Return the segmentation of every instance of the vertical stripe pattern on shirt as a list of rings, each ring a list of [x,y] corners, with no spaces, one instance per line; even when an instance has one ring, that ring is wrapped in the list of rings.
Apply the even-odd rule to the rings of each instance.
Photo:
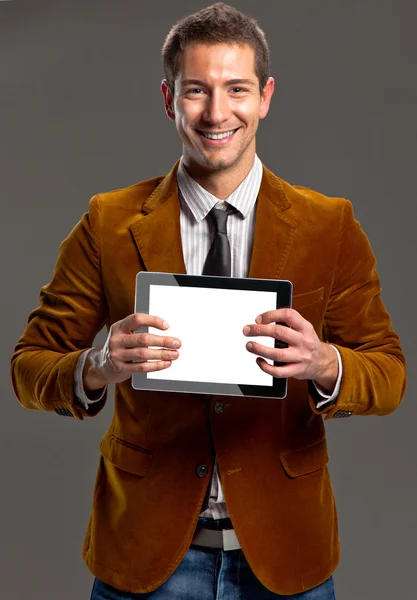
[[[248,277],[254,233],[256,206],[256,202],[262,179],[263,168],[260,160],[256,154],[254,163],[249,173],[239,186],[224,200],[217,198],[197,183],[187,172],[181,158],[178,170],[177,177],[180,206],[180,225],[182,245],[185,265],[187,274],[201,275],[206,258],[214,238],[215,232],[211,220],[206,218],[211,209],[219,202],[224,201],[234,207],[235,211],[229,215],[227,223],[227,230],[231,251],[231,277]],[[211,484],[210,496],[207,509],[201,515],[217,519],[228,517],[216,461]]]

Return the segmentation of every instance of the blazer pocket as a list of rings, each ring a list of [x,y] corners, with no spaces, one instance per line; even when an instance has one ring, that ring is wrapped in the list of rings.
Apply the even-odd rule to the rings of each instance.
[[[280,455],[281,462],[286,473],[293,478],[309,474],[322,468],[329,462],[326,439],[324,438],[310,445],[299,449],[289,451],[281,452]]]
[[[319,289],[300,294],[294,295],[292,301],[292,308],[298,311],[300,309],[311,305],[322,300],[324,296],[324,287],[320,287]]]
[[[119,438],[109,431],[107,431],[100,445],[100,451],[103,457],[115,466],[122,470],[142,477],[146,475],[152,462],[153,456],[152,452],[146,449],[123,440]]]

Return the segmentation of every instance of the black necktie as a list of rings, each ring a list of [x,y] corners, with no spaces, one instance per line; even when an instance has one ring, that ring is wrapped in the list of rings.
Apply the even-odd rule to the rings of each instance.
[[[227,235],[227,219],[229,215],[233,210],[233,207],[224,202],[214,207],[213,207],[208,216],[210,217],[215,227],[215,236],[205,262],[202,274],[204,275],[231,276],[231,253],[229,241]]]
[[[223,202],[212,208],[207,217],[211,219],[215,229],[215,236],[205,262],[202,274],[204,275],[231,276],[231,253],[229,241],[227,235],[227,219],[229,215],[234,209],[228,204]],[[208,507],[212,483],[212,479],[208,485],[205,497],[200,512],[204,512]]]

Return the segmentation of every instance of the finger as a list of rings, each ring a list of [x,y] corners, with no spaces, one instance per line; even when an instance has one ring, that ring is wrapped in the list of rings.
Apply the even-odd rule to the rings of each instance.
[[[145,347],[156,346],[164,348],[170,348],[175,349],[181,347],[181,341],[177,338],[165,336],[160,336],[145,332],[123,336],[120,342],[122,347],[127,349],[141,346]]]
[[[143,362],[126,363],[126,367],[125,371],[131,374],[135,373],[146,372],[150,372],[162,370],[166,369],[172,365],[172,361],[147,361]]]
[[[247,349],[250,353],[279,362],[291,363],[300,362],[300,358],[298,353],[295,349],[291,348],[287,348],[283,349],[267,347],[263,345],[252,342],[248,342],[246,346]]]
[[[264,312],[255,319],[257,324],[284,323],[297,331],[304,332],[310,328],[311,328],[311,324],[305,319],[296,310],[289,308],[285,308]]]
[[[296,346],[300,344],[302,340],[302,334],[299,332],[289,328],[284,325],[271,323],[266,325],[251,324],[244,327],[243,332],[246,336],[263,336],[272,337],[286,343],[291,346]]]
[[[261,370],[271,375],[276,378],[283,378],[296,377],[301,372],[299,363],[291,363],[281,366],[277,366],[269,364],[264,358],[258,357],[256,361]]]
[[[165,320],[160,317],[143,313],[133,313],[121,321],[120,322],[120,328],[124,333],[128,333],[133,332],[142,326],[150,326],[154,327],[158,329],[165,329],[169,328],[169,324]]]
[[[175,360],[179,357],[179,353],[175,350],[161,349],[155,349],[144,347],[136,347],[136,348],[121,350],[117,353],[116,360],[125,363],[136,361],[147,361],[151,360],[168,361]]]

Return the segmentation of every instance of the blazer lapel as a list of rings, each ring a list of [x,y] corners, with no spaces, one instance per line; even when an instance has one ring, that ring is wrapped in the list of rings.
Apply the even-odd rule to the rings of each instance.
[[[180,208],[178,196],[177,178],[178,160],[170,172],[161,182],[144,203],[141,217],[131,224],[130,229],[145,267],[149,271],[185,274],[186,272],[182,248],[180,228]],[[258,197],[254,237],[249,273],[249,277],[256,278],[279,279],[287,261],[297,224],[283,213],[292,205],[279,179],[263,165],[263,175]]]
[[[186,270],[184,262],[181,240],[180,225],[180,208],[178,196],[177,178],[178,160],[171,171],[161,182],[145,202],[142,208],[142,214],[140,218],[130,225],[130,229],[134,238],[136,245],[146,269],[153,272],[161,272],[185,274]]]
[[[253,246],[249,272],[249,278],[279,279],[284,269],[296,230],[296,223],[283,213],[292,206],[280,181],[273,173],[263,166],[263,175],[258,197]]]

